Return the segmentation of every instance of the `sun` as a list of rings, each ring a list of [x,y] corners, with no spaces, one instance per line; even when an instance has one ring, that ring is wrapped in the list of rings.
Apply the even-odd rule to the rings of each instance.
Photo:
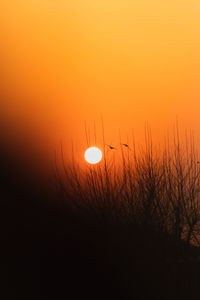
[[[84,156],[86,161],[91,164],[95,164],[100,162],[102,158],[102,153],[100,149],[96,147],[92,147],[88,148],[85,152]]]

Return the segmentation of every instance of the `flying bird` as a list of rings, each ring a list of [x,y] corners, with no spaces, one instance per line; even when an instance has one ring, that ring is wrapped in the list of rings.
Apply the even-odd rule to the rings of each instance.
[[[107,147],[109,147],[109,149],[114,150],[118,149],[113,146],[106,144]]]
[[[125,143],[122,143],[120,144],[129,149],[130,149],[129,145]]]

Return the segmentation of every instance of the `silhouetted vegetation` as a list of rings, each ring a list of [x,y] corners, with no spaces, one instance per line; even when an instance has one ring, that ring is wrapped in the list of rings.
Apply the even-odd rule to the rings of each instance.
[[[106,154],[104,160],[101,164],[88,166],[83,169],[74,163],[66,167],[62,150],[61,151],[63,172],[56,168],[56,181],[58,190],[61,198],[67,208],[74,211],[82,212],[86,217],[95,216],[95,218],[103,218],[102,222],[117,224],[132,224],[142,230],[151,230],[153,234],[169,238],[181,243],[199,245],[200,213],[200,172],[197,154],[194,144],[193,136],[191,136],[184,141],[180,140],[179,133],[177,127],[173,137],[173,143],[167,139],[164,146],[157,149],[153,147],[150,129],[147,128],[145,134],[145,146],[136,151],[136,145],[133,143],[131,151],[123,148],[125,144],[121,144],[121,157],[117,162],[107,161]]]

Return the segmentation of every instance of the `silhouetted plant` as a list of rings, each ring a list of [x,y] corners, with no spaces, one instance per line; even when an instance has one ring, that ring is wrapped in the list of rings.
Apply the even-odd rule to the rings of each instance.
[[[145,146],[136,150],[135,142],[133,142],[132,150],[126,149],[120,141],[121,158],[117,164],[108,161],[104,150],[104,163],[94,166],[88,166],[84,170],[74,162],[70,165],[65,165],[63,153],[61,150],[63,173],[56,167],[56,180],[61,197],[66,205],[75,211],[79,211],[86,215],[92,215],[103,222],[119,224],[134,224],[144,232],[150,232],[161,237],[168,237],[179,241],[183,240],[188,244],[199,244],[199,238],[198,234],[200,227],[200,172],[197,162],[197,154],[195,149],[193,136],[186,137],[184,144],[180,137],[177,125],[173,137],[173,143],[167,138],[165,146],[156,149],[153,145],[150,129],[147,127],[145,131]]]

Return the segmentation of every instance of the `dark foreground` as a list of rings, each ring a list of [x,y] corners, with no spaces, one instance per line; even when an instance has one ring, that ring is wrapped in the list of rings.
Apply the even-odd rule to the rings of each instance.
[[[86,224],[74,219],[68,219],[64,220],[52,211],[45,220],[45,215],[27,215],[24,220],[21,215],[13,216],[13,223],[9,224],[4,237],[7,241],[9,246],[3,259],[4,280],[5,282],[7,299],[144,299],[151,296],[158,299],[197,299],[200,295],[200,262],[184,262],[174,259],[166,261],[161,254],[154,254],[156,250],[145,244],[139,245],[130,229],[98,227],[91,223]],[[163,250],[157,249],[158,252]]]
[[[156,237],[147,232],[138,232],[133,224],[126,225],[109,223],[109,218],[105,217],[99,219],[95,216],[69,212],[59,199],[53,199],[52,195],[41,187],[26,182],[25,176],[20,178],[6,173],[4,168],[3,176],[2,203],[1,229],[2,245],[3,250],[1,268],[3,277],[1,293],[6,292],[2,299],[98,299],[146,299],[152,296],[157,299],[198,299],[200,295],[200,263],[196,262],[177,261],[182,255],[178,248],[171,246],[165,241],[159,241],[159,248]]]

